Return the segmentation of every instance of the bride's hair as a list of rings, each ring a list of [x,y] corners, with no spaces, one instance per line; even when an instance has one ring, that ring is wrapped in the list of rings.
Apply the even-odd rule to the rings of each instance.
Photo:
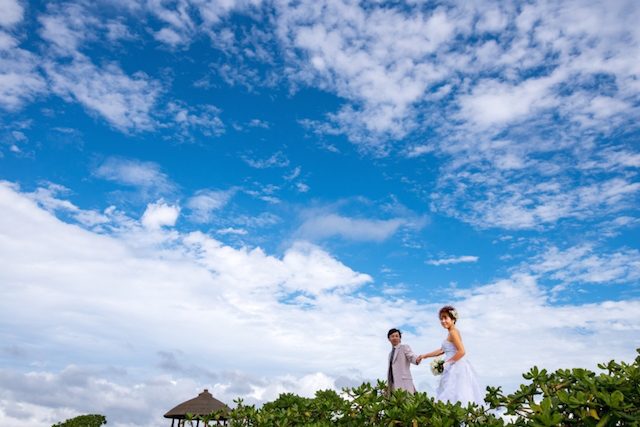
[[[457,320],[457,312],[453,306],[448,305],[443,307],[439,310],[439,313],[438,318],[442,318],[443,315],[446,315],[454,321],[454,324]]]

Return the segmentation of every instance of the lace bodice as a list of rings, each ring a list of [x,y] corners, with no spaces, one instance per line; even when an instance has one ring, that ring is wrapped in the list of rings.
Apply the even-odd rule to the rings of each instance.
[[[442,349],[444,350],[446,359],[447,360],[456,354],[457,350],[454,344],[451,342],[445,339],[442,344]]]

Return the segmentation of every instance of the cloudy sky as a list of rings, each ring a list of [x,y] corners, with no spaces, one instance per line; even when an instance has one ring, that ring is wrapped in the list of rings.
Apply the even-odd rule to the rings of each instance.
[[[640,7],[636,1],[441,1],[131,0],[53,2],[0,0],[0,425],[13,426],[48,425],[82,413],[103,413],[114,426],[157,426],[168,409],[207,388],[230,405],[237,396],[257,405],[287,391],[309,396],[319,389],[351,386],[385,377],[388,328],[401,327],[405,341],[420,353],[436,349],[445,335],[436,318],[439,306],[454,303],[461,315],[459,326],[471,360],[484,383],[513,390],[531,366],[590,368],[610,359],[631,360],[640,341],[640,59]],[[425,366],[412,369],[418,389],[432,393],[437,383]]]

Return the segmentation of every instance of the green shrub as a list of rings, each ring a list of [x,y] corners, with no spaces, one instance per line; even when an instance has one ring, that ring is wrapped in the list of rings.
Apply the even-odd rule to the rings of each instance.
[[[376,385],[365,383],[358,387],[344,389],[340,394],[330,390],[318,391],[313,398],[305,398],[290,393],[282,394],[275,400],[257,408],[253,405],[245,405],[241,399],[236,400],[237,407],[228,414],[230,427],[281,427],[306,426],[310,427],[355,426],[415,427],[419,426],[442,427],[478,427],[482,426],[497,427],[592,426],[596,427],[615,426],[640,427],[640,348],[639,355],[632,364],[612,362],[598,365],[603,372],[597,374],[585,369],[557,370],[553,374],[535,367],[522,376],[528,381],[512,394],[504,395],[499,387],[487,387],[486,403],[485,407],[438,402],[425,393],[410,394],[398,389],[390,395],[385,394],[386,384],[380,380]]]
[[[106,417],[102,415],[96,414],[90,414],[88,415],[82,415],[53,425],[52,427],[99,427],[107,423]]]
[[[549,374],[545,369],[533,368],[522,376],[530,382],[523,385],[515,392],[505,396],[499,387],[489,387],[486,399],[492,408],[505,410],[505,414],[515,417],[511,425],[544,426],[640,426],[640,354],[632,364],[612,362],[598,365],[604,372],[597,374],[585,369],[562,369]]]

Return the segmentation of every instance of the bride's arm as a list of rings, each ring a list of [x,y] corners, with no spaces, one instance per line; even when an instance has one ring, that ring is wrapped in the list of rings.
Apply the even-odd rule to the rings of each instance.
[[[444,354],[444,350],[441,348],[438,349],[431,352],[420,355],[418,358],[420,360],[427,359],[425,358],[439,356],[443,354]]]
[[[457,350],[454,356],[445,362],[455,362],[462,358],[466,354],[459,331],[453,329],[450,333],[451,340]]]

